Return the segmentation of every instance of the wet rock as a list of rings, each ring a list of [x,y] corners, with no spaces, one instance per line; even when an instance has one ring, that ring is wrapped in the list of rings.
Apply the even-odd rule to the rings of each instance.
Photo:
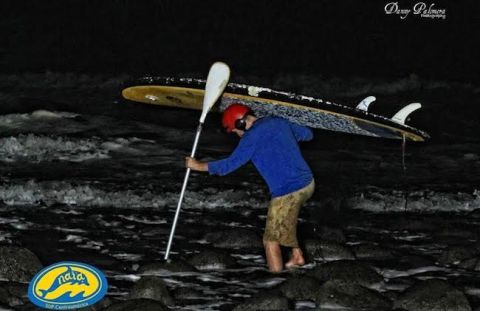
[[[338,228],[325,226],[321,226],[323,227],[320,227],[316,230],[320,238],[320,240],[325,241],[331,241],[339,243],[344,243],[346,242],[346,238],[342,230]]]
[[[150,276],[145,276],[135,283],[130,293],[130,299],[137,299],[142,298],[154,300],[162,302],[162,304],[169,306],[173,305],[173,300],[166,286],[166,285],[160,277]]]
[[[19,283],[9,282],[0,282],[0,303],[13,307],[18,306],[23,304],[21,297],[27,294],[28,285],[23,284]]]
[[[27,249],[19,247],[1,246],[0,249],[0,279],[18,282],[29,282],[33,277],[42,267],[42,265],[36,255]]]
[[[463,155],[463,159],[469,161],[478,161],[480,159],[479,155],[472,153],[467,153]]]
[[[394,304],[395,307],[404,309],[408,311],[442,311],[446,310],[465,311],[471,311],[471,308],[467,299],[464,294],[443,280],[435,279],[431,279],[416,284],[409,288],[401,294]]]
[[[168,309],[161,303],[155,300],[147,299],[132,299],[134,300],[129,300],[115,303],[104,309],[101,311],[167,311]]]
[[[435,264],[434,260],[422,256],[414,255],[404,255],[402,254],[397,260],[398,265],[397,266],[398,269],[408,270],[411,269],[415,269],[424,267],[435,266]]]
[[[44,309],[40,309],[31,303],[29,302],[28,302],[23,305],[19,306],[17,306],[14,308],[7,308],[3,309],[1,303],[0,306],[0,310],[5,311],[37,311],[42,310]]]
[[[463,261],[458,265],[459,267],[467,270],[480,271],[480,258],[471,258]]]
[[[234,265],[235,261],[230,255],[224,252],[213,250],[206,250],[194,255],[190,258],[188,262],[192,265],[199,270],[214,270],[225,269]]]
[[[93,305],[87,307],[78,309],[78,311],[98,311],[103,310],[108,307],[112,304],[112,299],[111,299],[108,297],[104,297],[103,299]]]
[[[468,239],[476,238],[476,232],[474,231],[461,228],[456,228],[452,226],[447,226],[449,227],[444,228],[440,231],[437,231],[435,236],[442,239],[442,241],[449,239],[449,238],[453,240],[454,242],[459,243],[464,242],[468,243]]]
[[[306,255],[308,259],[313,260],[323,260],[327,261],[336,260],[340,260],[344,259],[347,260],[351,260],[356,259],[350,249],[343,245],[335,242],[329,241],[310,240],[306,240],[304,245]]]
[[[394,254],[391,250],[387,249],[375,244],[359,244],[352,247],[355,254],[358,259],[379,260],[387,260],[395,258]]]
[[[179,300],[190,299],[197,299],[202,298],[205,296],[204,295],[201,291],[197,290],[187,287],[181,287],[183,288],[178,288],[178,289],[174,291],[174,296],[176,300],[179,299]]]
[[[280,294],[276,292],[263,292],[265,293],[260,293],[256,296],[247,300],[247,301],[241,304],[236,306],[232,311],[250,311],[254,310],[259,311],[276,310],[274,311],[283,310],[290,310],[289,306],[288,299],[284,297]]]
[[[438,225],[428,222],[424,219],[420,220],[410,219],[411,218],[407,218],[399,224],[393,224],[393,228],[397,230],[405,230],[405,229],[412,233],[417,232],[438,232]]]
[[[143,275],[155,275],[167,273],[188,272],[192,272],[196,271],[195,267],[183,260],[178,258],[168,260],[166,261],[147,264],[139,268],[138,272]]]
[[[331,280],[326,282],[322,285],[315,298],[315,302],[321,307],[327,307],[361,309],[390,310],[392,304],[390,300],[377,292],[359,285],[343,280]]]
[[[206,233],[203,237],[203,241],[204,240],[209,243],[212,244],[219,240],[223,235],[223,231],[212,231],[214,232],[210,232]]]
[[[287,298],[295,300],[314,300],[317,292],[319,291],[321,284],[318,280],[312,277],[306,276],[293,276],[288,279],[280,285],[279,289],[283,294]]]
[[[11,308],[7,305],[3,305],[1,302],[0,305],[0,310],[5,311],[13,311],[15,310]]]
[[[460,261],[474,257],[479,252],[474,247],[464,246],[456,246],[452,247],[449,247],[443,251],[438,259],[439,264],[445,265],[458,264]]]
[[[247,229],[236,228],[224,231],[212,242],[215,247],[227,249],[262,249],[263,247],[262,239],[254,232]]]
[[[307,273],[323,282],[334,279],[365,286],[369,286],[383,281],[383,277],[373,269],[366,265],[355,261],[347,260],[343,261],[335,261],[326,263],[319,266]]]

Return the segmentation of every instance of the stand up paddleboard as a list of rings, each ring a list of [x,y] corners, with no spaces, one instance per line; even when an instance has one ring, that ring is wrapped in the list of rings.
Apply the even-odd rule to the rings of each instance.
[[[273,115],[285,118],[295,123],[313,128],[329,130],[340,132],[393,139],[403,139],[420,142],[424,141],[429,138],[428,134],[415,128],[405,125],[405,121],[410,113],[422,106],[418,103],[410,104],[403,108],[391,118],[376,115],[367,111],[369,106],[376,98],[372,96],[367,97],[354,108],[315,98],[253,86],[229,83],[225,89],[218,108],[221,112],[233,103],[242,103],[252,108],[258,117]],[[121,92],[124,98],[132,101],[163,106],[202,110],[205,84],[205,80],[178,78],[155,78],[142,78],[138,85],[127,87]]]

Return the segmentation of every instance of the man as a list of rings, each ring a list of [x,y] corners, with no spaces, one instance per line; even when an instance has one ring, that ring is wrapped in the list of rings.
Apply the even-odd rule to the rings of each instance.
[[[284,119],[276,117],[256,118],[249,107],[241,104],[232,104],[224,111],[222,120],[223,126],[229,133],[236,133],[240,138],[239,144],[229,157],[221,160],[206,162],[199,161],[189,157],[186,158],[186,166],[193,170],[207,172],[217,175],[225,175],[252,161],[255,166],[268,185],[272,198],[269,207],[265,230],[263,238],[267,261],[270,271],[276,273],[284,270],[280,245],[292,248],[290,260],[285,264],[287,268],[304,265],[305,261],[297,240],[296,231],[299,209],[312,195],[314,190],[314,182],[312,172],[302,156],[297,142],[311,140],[314,136],[309,128],[291,123]]]

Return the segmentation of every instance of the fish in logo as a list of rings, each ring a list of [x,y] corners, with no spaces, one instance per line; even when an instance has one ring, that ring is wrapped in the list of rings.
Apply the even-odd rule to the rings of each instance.
[[[72,270],[71,266],[67,266],[67,270],[56,277],[53,283],[48,289],[38,289],[42,294],[42,299],[49,293],[54,291],[61,286],[65,284],[75,285],[76,284],[80,285],[84,284],[89,286],[88,280],[85,274],[81,272],[76,272]]]
[[[108,284],[104,274],[98,269],[90,265],[78,262],[61,262],[47,267],[38,272],[29,284],[28,295],[28,299],[36,305],[43,308],[56,309],[71,309],[82,308],[95,303],[103,298],[107,292]]]

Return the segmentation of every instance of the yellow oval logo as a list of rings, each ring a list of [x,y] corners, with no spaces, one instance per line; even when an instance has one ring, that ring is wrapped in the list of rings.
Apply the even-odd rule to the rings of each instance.
[[[95,303],[104,297],[106,293],[108,285],[105,277],[101,271],[94,267],[83,263],[75,262],[60,262],[45,268],[36,274],[30,283],[28,292],[28,296],[31,301],[39,307],[59,310],[64,309],[81,308]]]

